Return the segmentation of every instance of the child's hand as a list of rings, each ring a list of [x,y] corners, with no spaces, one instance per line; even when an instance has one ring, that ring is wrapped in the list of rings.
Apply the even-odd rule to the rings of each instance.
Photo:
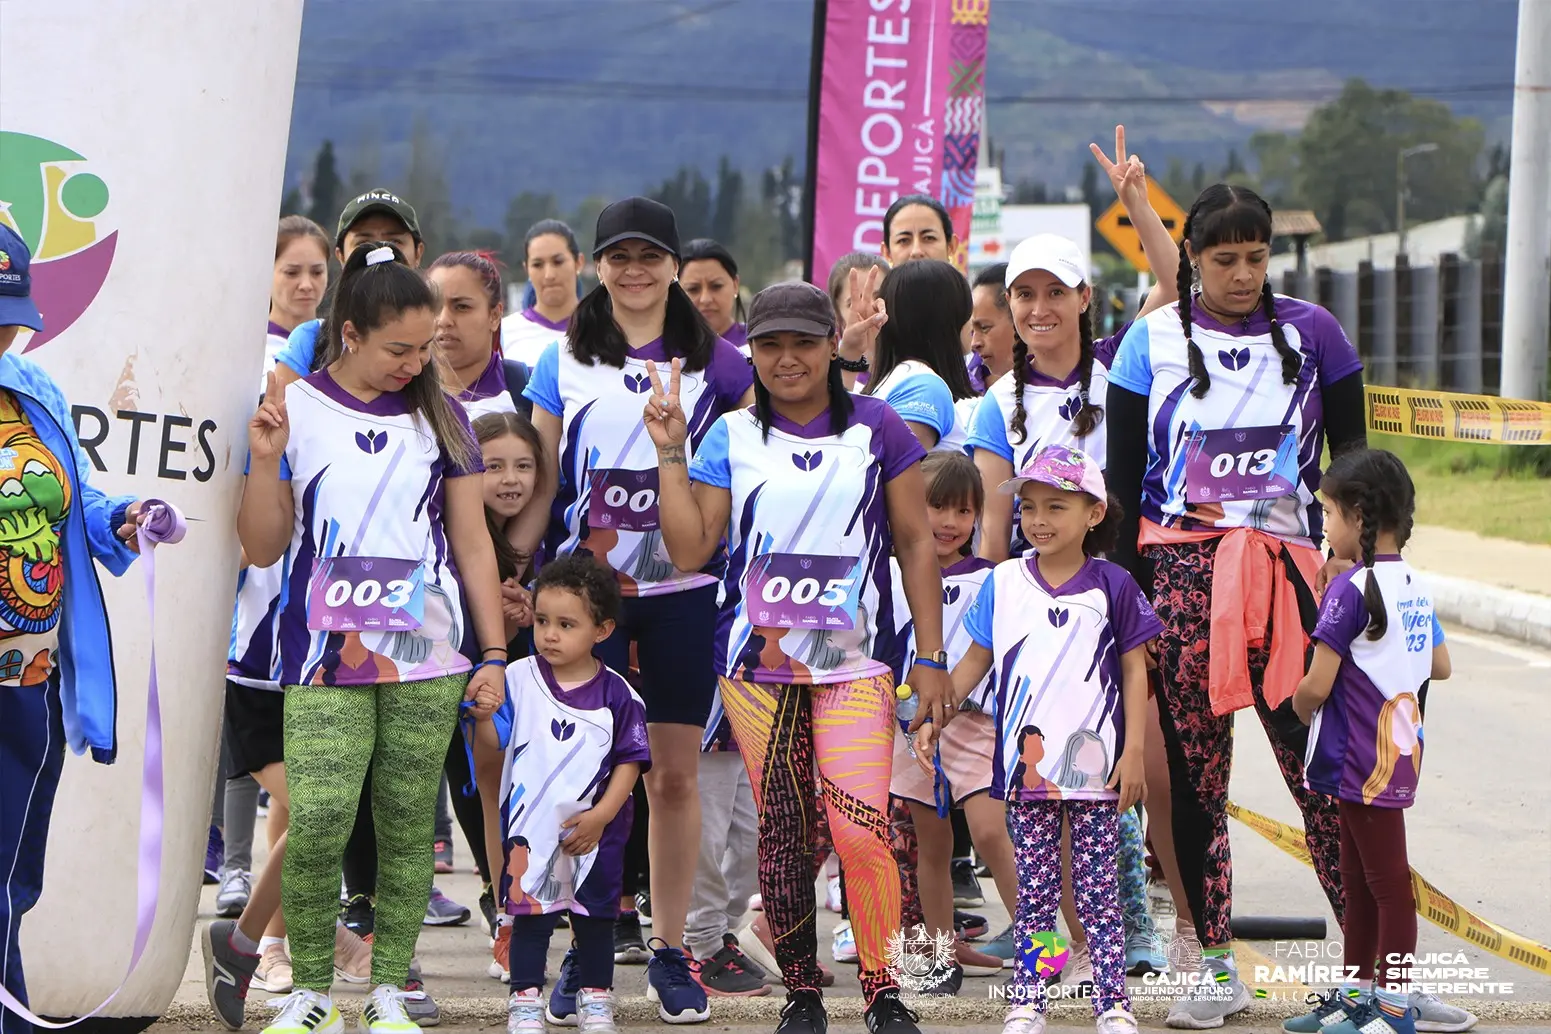
[[[494,666],[485,666],[479,668],[470,679],[466,692],[465,699],[473,702],[474,706],[470,710],[477,721],[489,718],[501,704],[505,695],[505,683],[503,675],[495,670]]]
[[[1140,749],[1126,749],[1122,753],[1106,789],[1119,789],[1118,811],[1124,812],[1146,799],[1146,790],[1143,755]]]
[[[563,835],[561,846],[567,854],[574,857],[584,855],[596,848],[607,822],[596,809],[590,809],[574,816],[562,823],[562,828],[571,830],[569,835]]]
[[[935,775],[933,762],[937,749],[937,729],[934,722],[925,722],[914,735],[915,760],[920,768],[929,775]]]

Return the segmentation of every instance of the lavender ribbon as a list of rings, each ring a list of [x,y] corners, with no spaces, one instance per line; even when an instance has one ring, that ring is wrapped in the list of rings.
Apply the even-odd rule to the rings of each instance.
[[[142,501],[137,530],[137,539],[145,583],[148,623],[152,631],[143,764],[138,865],[137,926],[132,956],[122,982],[103,1002],[85,1015],[66,1022],[49,1022],[32,1013],[4,988],[0,986],[0,1005],[37,1027],[54,1030],[67,1028],[98,1015],[115,999],[135,969],[147,945],[157,910],[163,853],[162,844],[164,821],[164,781],[162,727],[155,648],[155,576],[154,547],[161,543],[175,544],[184,538],[188,527],[185,518],[172,504],[152,499]]]

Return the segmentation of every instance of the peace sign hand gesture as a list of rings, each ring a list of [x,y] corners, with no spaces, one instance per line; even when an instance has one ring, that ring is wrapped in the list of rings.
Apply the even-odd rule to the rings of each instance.
[[[1138,156],[1126,152],[1125,126],[1117,125],[1115,131],[1115,156],[1112,161],[1097,144],[1090,143],[1090,149],[1108,176],[1117,195],[1129,213],[1140,212],[1150,204],[1148,193],[1145,167]]]
[[[250,452],[255,461],[277,461],[284,453],[289,437],[288,417],[283,388],[277,388],[275,372],[269,371],[265,396],[249,425]]]
[[[657,363],[648,359],[646,366],[652,389],[643,413],[643,420],[654,445],[660,450],[683,446],[687,437],[687,422],[680,404],[681,358],[674,358],[671,363],[668,387],[665,392]]]

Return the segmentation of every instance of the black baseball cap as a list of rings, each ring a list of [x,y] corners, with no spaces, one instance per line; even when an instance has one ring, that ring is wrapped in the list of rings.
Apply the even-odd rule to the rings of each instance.
[[[827,293],[813,284],[801,281],[794,281],[767,287],[755,296],[750,306],[746,326],[748,339],[784,331],[827,338],[835,333],[836,323],[833,305]]]
[[[622,241],[633,239],[642,240],[666,250],[676,258],[680,255],[680,244],[675,215],[670,207],[645,197],[631,197],[610,204],[600,213],[597,223],[593,254],[594,260],[607,248]]]
[[[43,329],[42,317],[31,297],[30,251],[21,237],[7,223],[0,223],[0,326],[22,326],[37,332]]]
[[[358,195],[347,204],[341,214],[338,222],[335,242],[336,248],[342,248],[344,239],[350,227],[357,221],[366,215],[379,212],[391,215],[403,223],[417,242],[422,240],[415,210],[410,204],[386,189],[375,189]]]

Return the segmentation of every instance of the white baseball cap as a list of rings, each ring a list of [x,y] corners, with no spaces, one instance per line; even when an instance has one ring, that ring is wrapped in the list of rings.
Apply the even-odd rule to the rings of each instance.
[[[1083,256],[1077,245],[1069,239],[1055,234],[1038,234],[1022,241],[1014,249],[1009,257],[1004,286],[1010,288],[1019,276],[1033,270],[1043,270],[1051,273],[1069,288],[1076,288],[1087,279]]]

